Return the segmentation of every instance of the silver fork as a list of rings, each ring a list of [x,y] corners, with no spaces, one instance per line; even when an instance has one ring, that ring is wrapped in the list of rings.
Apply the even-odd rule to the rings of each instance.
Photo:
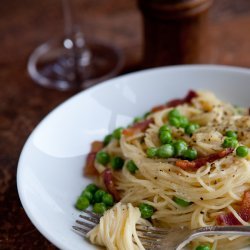
[[[193,230],[186,228],[176,228],[170,229],[153,227],[149,226],[137,225],[136,227],[138,235],[143,245],[147,250],[154,249],[180,250],[190,242],[196,238],[203,236],[220,235],[229,235],[250,236],[250,226],[213,226],[200,228]],[[75,221],[78,226],[73,226],[73,229],[79,233],[84,236],[99,223],[101,216],[89,211],[85,210],[82,214],[79,215],[79,219]]]

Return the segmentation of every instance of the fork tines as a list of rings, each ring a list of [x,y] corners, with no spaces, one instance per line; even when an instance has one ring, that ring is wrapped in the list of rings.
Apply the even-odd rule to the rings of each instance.
[[[154,234],[163,234],[163,235],[167,234],[170,230],[171,229],[163,228],[158,228],[150,226],[140,225],[136,225],[136,229],[139,231],[144,232],[152,232]]]
[[[90,211],[86,210],[84,210],[79,216],[79,217],[84,220],[76,220],[76,223],[80,225],[81,226],[73,226],[73,229],[84,236],[98,224],[100,220],[101,216]]]
[[[169,232],[169,229],[152,227],[152,226],[137,225],[136,228],[139,237],[145,249],[154,249],[154,250],[163,248],[162,247],[162,241],[166,236]],[[101,216],[90,211],[86,210],[85,210],[79,215],[79,219],[75,221],[77,225],[72,227],[74,230],[83,236],[87,236],[85,235],[91,230],[99,223]]]
[[[145,249],[158,249],[161,247],[161,243],[164,238],[165,238],[167,233],[168,233],[168,229],[152,227],[151,226],[137,225],[136,228],[138,235]]]

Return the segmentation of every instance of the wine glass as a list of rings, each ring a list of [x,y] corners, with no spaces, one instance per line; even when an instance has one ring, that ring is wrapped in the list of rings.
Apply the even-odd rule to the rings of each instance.
[[[116,75],[121,71],[123,64],[123,56],[121,50],[112,45],[112,46],[96,40],[90,40],[86,39],[78,24],[75,23],[72,18],[72,12],[69,0],[61,0],[62,2],[64,22],[64,35],[43,44],[34,50],[28,61],[28,73],[35,82],[45,87],[61,90],[78,89],[84,89],[104,80],[112,77]]]

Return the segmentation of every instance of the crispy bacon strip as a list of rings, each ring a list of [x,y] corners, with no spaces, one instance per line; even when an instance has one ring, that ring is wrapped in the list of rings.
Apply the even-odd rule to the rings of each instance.
[[[161,105],[153,107],[151,110],[152,113],[160,111],[165,109],[166,107],[167,109],[167,105],[165,104],[163,105]]]
[[[113,195],[114,198],[117,202],[120,201],[120,197],[119,193],[116,188],[115,185],[113,175],[111,170],[107,168],[107,169],[104,170],[103,175],[103,180],[106,187],[109,193]]]
[[[98,176],[98,173],[94,165],[96,154],[99,151],[103,148],[103,142],[99,141],[93,141],[91,145],[91,150],[87,156],[86,164],[84,168],[84,175],[87,176]]]
[[[124,129],[122,133],[124,134],[122,135],[128,136],[132,136],[137,133],[145,131],[149,126],[150,123],[153,123],[153,119],[151,118],[152,119],[148,119],[141,122],[136,123],[131,127]]]
[[[190,90],[184,98],[180,99],[174,99],[170,101],[166,104],[168,108],[169,107],[175,107],[182,104],[187,103],[191,103],[192,99],[198,96],[198,95],[195,91],[191,90]]]
[[[199,168],[207,163],[210,163],[222,158],[223,158],[232,153],[235,150],[232,148],[228,148],[221,151],[207,156],[201,157],[197,159],[192,161],[184,160],[177,160],[175,163],[175,165],[183,169],[184,170],[195,170]]]
[[[195,91],[191,90],[190,90],[184,98],[176,99],[171,100],[164,105],[162,105],[156,106],[152,108],[151,112],[156,112],[164,109],[167,108],[175,107],[182,104],[187,103],[191,103],[192,99],[198,96],[198,95]]]
[[[238,212],[239,215],[244,221],[249,222],[250,220],[250,191],[245,191],[241,205]],[[235,216],[230,212],[231,213],[223,214],[220,215],[216,218],[218,226],[219,225],[241,225],[241,224]]]

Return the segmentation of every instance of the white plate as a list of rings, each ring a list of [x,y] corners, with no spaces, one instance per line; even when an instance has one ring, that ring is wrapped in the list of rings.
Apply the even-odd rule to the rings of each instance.
[[[17,175],[18,192],[23,206],[27,214],[33,223],[45,237],[58,247],[62,249],[85,250],[94,248],[78,235],[73,232],[71,228],[78,214],[74,207],[75,200],[89,181],[83,177],[83,165],[92,141],[101,139],[115,128],[130,123],[134,117],[144,113],[149,110],[152,106],[163,103],[172,98],[184,96],[189,89],[204,89],[213,91],[222,99],[238,105],[249,106],[250,80],[250,70],[232,67],[214,66],[199,66],[167,67],[143,71],[115,78],[78,94],[61,105],[52,112],[40,123],[27,140],[20,157]]]

